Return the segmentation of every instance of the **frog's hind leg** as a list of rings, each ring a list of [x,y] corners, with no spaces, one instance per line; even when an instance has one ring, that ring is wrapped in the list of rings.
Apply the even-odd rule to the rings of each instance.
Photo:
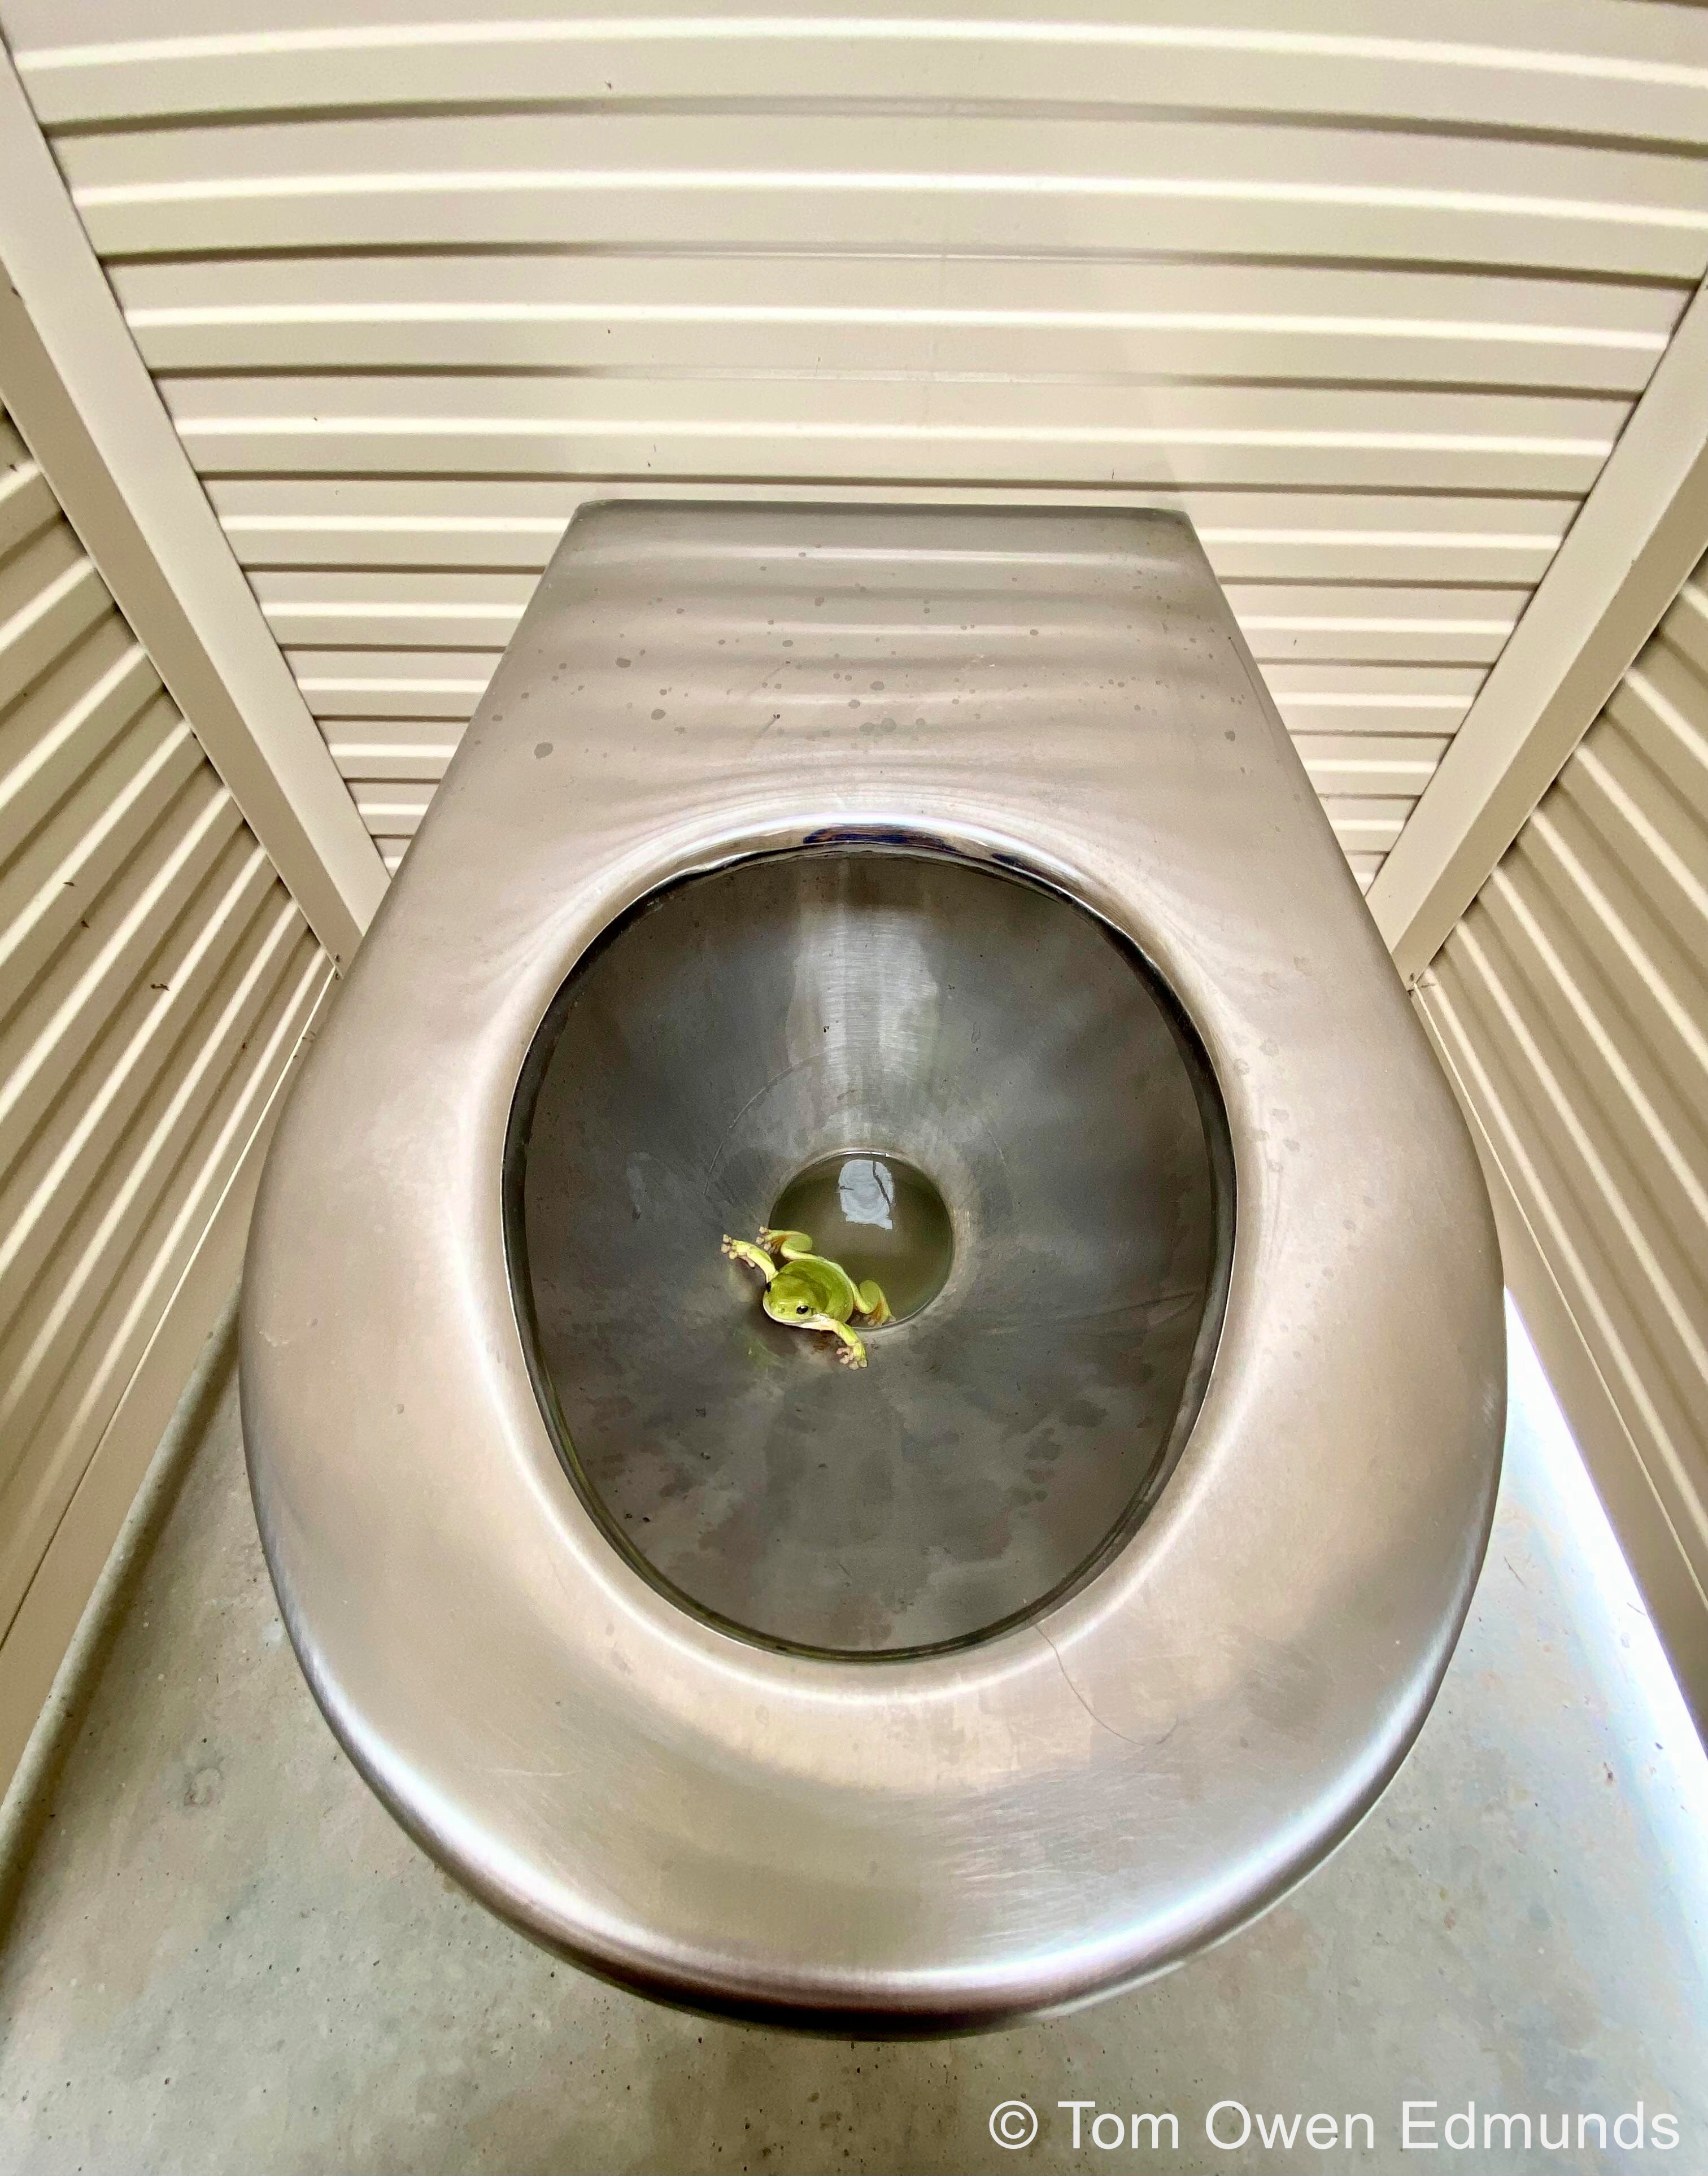
[[[857,1287],[857,1303],[858,1309],[871,1327],[881,1326],[892,1319],[892,1311],[881,1288],[874,1281],[867,1280]]]
[[[855,1368],[864,1368],[868,1364],[866,1347],[859,1336],[845,1323],[838,1321],[830,1314],[821,1313],[809,1319],[801,1326],[830,1333],[840,1341],[842,1347],[836,1357],[843,1364]]]
[[[721,1252],[732,1260],[743,1261],[758,1270],[768,1286],[778,1272],[776,1263],[763,1248],[750,1242],[736,1239],[726,1234],[722,1238]]]
[[[760,1246],[774,1249],[786,1261],[792,1261],[813,1254],[813,1243],[811,1235],[804,1232],[762,1227],[758,1236]]]

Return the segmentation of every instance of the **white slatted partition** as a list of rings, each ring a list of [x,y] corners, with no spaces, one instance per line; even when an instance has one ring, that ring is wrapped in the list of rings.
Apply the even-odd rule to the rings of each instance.
[[[547,9],[531,20],[419,1],[181,0],[166,36],[146,36],[121,0],[0,0],[0,24],[139,344],[368,824],[394,865],[563,524],[579,498],[612,488],[1069,497],[1180,503],[1197,524],[1362,879],[1372,878],[1607,454],[1708,259],[1708,15],[1639,0],[1395,0],[1351,12],[1317,0],[1119,0],[1048,15],[988,0],[964,17],[892,0],[875,13]]]
[[[330,965],[114,604],[11,425],[0,415],[0,1788],[3,1786],[194,1353],[234,1279],[272,1103],[330,982]]]
[[[1484,1136],[1506,1209],[1508,1272],[1558,1379],[1705,1728],[1708,1725],[1708,560],[1702,563],[1425,976],[1419,1002]]]

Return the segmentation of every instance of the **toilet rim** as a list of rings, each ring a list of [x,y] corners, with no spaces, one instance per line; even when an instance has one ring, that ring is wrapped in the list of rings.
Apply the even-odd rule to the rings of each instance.
[[[1253,1268],[1274,1240],[1275,1176],[1254,1140],[1266,1072],[1252,1042],[1231,1046],[1227,995],[1194,932],[1149,912],[1143,882],[1099,863],[1037,813],[960,792],[953,815],[927,795],[895,803],[703,811],[584,877],[545,917],[517,897],[515,872],[495,880],[514,909],[487,952],[487,1008],[460,1050],[439,1049],[429,1080],[453,1122],[435,1129],[451,1198],[415,1216],[414,1291],[441,1291],[397,1336],[445,1384],[460,1371],[463,1418],[484,1434],[482,1482],[499,1488],[448,1539],[424,1515],[413,1611],[394,1532],[387,1548],[388,1591],[405,1607],[378,1657],[365,1651],[338,1596],[342,1569],[303,1493],[327,1477],[307,1431],[276,1424],[291,1400],[274,1363],[301,1311],[266,1260],[296,1194],[331,1054],[318,1052],[286,1123],[258,1212],[244,1304],[246,1431],[263,1537],[291,1635],[318,1697],[356,1765],[416,1837],[503,1916],[589,1968],[674,2001],[835,2030],[944,2031],[1091,1999],[1241,1923],[1303,1874],[1361,1817],[1405,1754],[1447,1662],[1492,1513],[1493,1473],[1460,1473],[1446,1520],[1439,1495],[1404,1472],[1359,1493],[1332,1553],[1264,1607],[1252,1577],[1218,1618],[1205,1579],[1205,1526],[1251,1492],[1237,1472],[1265,1403],[1255,1363],[1274,1313],[1259,1303]],[[564,1476],[531,1386],[505,1270],[498,1184],[503,1140],[521,1063],[565,976],[611,922],[661,886],[754,855],[827,847],[941,851],[1041,882],[1097,916],[1142,950],[1193,1021],[1227,1103],[1241,1205],[1220,1347],[1195,1427],[1156,1509],[1092,1579],[1028,1623],[955,1653],[903,1659],[806,1660],[751,1645],[689,1618],[617,1557]],[[458,1737],[481,1738],[480,1696],[493,1673],[459,1679],[454,1729],[422,1695],[446,1656],[418,1599],[452,1564],[529,1642],[528,1664],[618,1731],[666,1748],[672,1789],[700,1785],[748,1815],[811,1792],[813,1819],[842,1841],[970,1867],[977,1851],[943,1853],[943,1828],[974,1819],[993,1834],[1019,1811],[1072,1851],[1086,1847],[1073,1798],[1125,1790],[1173,1831],[1167,1874],[1096,1867],[1074,1942],[1063,1941],[1058,1883],[1035,1926],[1004,1934],[998,1900],[937,1953],[862,1956],[857,1923],[834,1915],[816,1956],[755,1951],[695,1912],[639,1916],[547,1847],[554,1820],[597,1814],[598,1760],[580,1793],[561,1774],[528,1814],[457,1751]],[[1321,1610],[1351,1570],[1392,1573],[1402,1560],[1398,1528],[1433,1510],[1428,1601],[1373,1672],[1351,1661],[1326,1717],[1247,1713],[1254,1682],[1286,1675],[1292,1648],[1323,1666]],[[334,1494],[365,1537],[387,1525],[374,1492],[427,1477],[393,1446],[383,1458],[351,1461]],[[1277,1478],[1277,1496],[1345,1511],[1346,1475],[1303,1456]],[[785,1889],[826,1871],[823,1836],[808,1853],[771,1851],[764,1867]],[[1181,1651],[1183,1579],[1197,1624],[1216,1632]],[[931,1751],[946,1718],[961,1735],[947,1767]],[[459,1208],[472,1258],[448,1243]],[[407,869],[386,912],[400,915],[412,889]],[[380,971],[363,957],[345,1002]],[[577,1744],[574,1719],[551,1744]]]

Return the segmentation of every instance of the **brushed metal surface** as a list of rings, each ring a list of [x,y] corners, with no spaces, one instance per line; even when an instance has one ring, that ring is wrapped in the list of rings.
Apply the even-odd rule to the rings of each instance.
[[[1498,1248],[1471,1144],[1314,797],[1186,523],[1161,514],[613,503],[578,517],[541,586],[282,1119],[253,1227],[243,1303],[243,1404],[257,1511],[286,1619],[313,1687],[356,1765],[420,1841],[498,1912],[586,1967],[667,1998],[780,2021],[887,2034],[986,2026],[1118,1988],[1237,1926],[1313,1867],[1369,1806],[1416,1734],[1464,1614],[1493,1506],[1504,1395]],[[808,844],[906,846],[1029,872],[1079,900],[1144,950],[1193,1022],[1227,1107],[1239,1214],[1222,1334],[1198,1422],[1153,1513],[1101,1571],[1036,1618],[971,1647],[900,1662],[798,1656],[738,1639],[679,1608],[615,1549],[563,1471],[536,1397],[508,1283],[500,1173],[517,1080],[541,1023],[574,963],[634,904],[672,879]]]
[[[513,1140],[511,1267],[566,1464],[614,1537],[677,1593],[725,1623],[803,1649],[884,1653],[965,1640],[1045,1602],[1146,1508],[1195,1416],[1221,1314],[1232,1221],[1225,1124],[1207,1067],[1171,1019],[1138,958],[1080,907],[1004,875],[945,860],[841,848],[751,861],[673,888],[645,906],[569,978],[525,1069]],[[870,1367],[851,1373],[828,1341],[768,1320],[753,1270],[722,1258],[721,1233],[753,1237],[793,1176],[838,1149],[898,1152],[937,1184],[955,1232],[948,1287],[919,1315],[868,1336]]]

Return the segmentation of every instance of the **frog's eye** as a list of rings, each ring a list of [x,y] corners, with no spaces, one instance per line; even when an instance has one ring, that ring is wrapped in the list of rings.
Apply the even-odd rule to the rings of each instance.
[[[804,1316],[809,1312],[807,1303],[798,1303],[797,1309],[797,1314]]]

